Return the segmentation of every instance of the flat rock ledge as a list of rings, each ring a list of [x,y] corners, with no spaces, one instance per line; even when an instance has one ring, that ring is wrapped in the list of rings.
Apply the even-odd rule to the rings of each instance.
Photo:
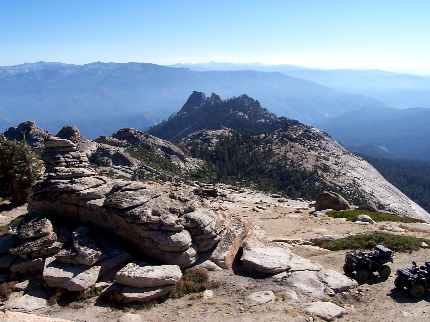
[[[143,263],[130,263],[116,273],[115,282],[112,286],[105,290],[103,296],[111,301],[122,304],[137,303],[143,303],[156,300],[167,297],[175,288],[176,285],[182,277],[182,273],[178,265],[147,266]]]

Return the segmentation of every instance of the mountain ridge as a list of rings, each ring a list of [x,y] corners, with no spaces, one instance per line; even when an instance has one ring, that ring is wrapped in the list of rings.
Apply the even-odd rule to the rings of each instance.
[[[49,63],[26,64],[12,67],[19,72],[7,72],[5,67],[0,68],[0,119],[7,119],[11,125],[30,119],[52,131],[60,129],[57,123],[75,125],[83,129],[83,133],[90,137],[109,134],[123,125],[114,126],[117,119],[140,115],[143,125],[138,128],[143,129],[168,117],[188,96],[191,91],[215,92],[228,97],[239,95],[243,93],[256,97],[273,112],[309,123],[313,123],[332,115],[339,115],[345,111],[365,106],[382,107],[382,103],[366,97],[344,93],[312,82],[277,73],[269,73],[253,71],[218,72],[196,72],[188,69],[168,67],[154,64],[138,63],[102,63],[98,62],[84,65]],[[97,122],[102,114],[106,123],[114,124],[103,132],[89,126],[80,126],[86,122]]]

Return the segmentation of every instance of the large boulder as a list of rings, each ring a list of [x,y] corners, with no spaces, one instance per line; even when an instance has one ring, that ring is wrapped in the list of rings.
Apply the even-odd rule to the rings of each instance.
[[[250,230],[250,224],[240,219],[234,217],[229,219],[225,225],[225,229],[220,235],[220,240],[216,247],[212,253],[210,260],[220,267],[224,269],[231,269],[233,265],[235,259],[238,252],[242,246],[245,239],[248,235]]]
[[[145,288],[158,287],[170,285],[174,285],[182,278],[182,273],[179,267],[175,265],[149,266],[144,266],[144,264],[129,263],[116,274],[115,281],[122,285],[140,288]]]
[[[333,192],[325,191],[321,193],[320,194],[316,201],[315,209],[318,211],[327,209],[340,210],[345,210],[350,209],[350,205],[347,200],[343,198],[340,194]]]
[[[295,271],[320,271],[321,266],[302,257],[296,255],[286,248],[270,246],[248,244],[243,247],[243,253],[240,260],[241,268],[249,274],[264,275],[273,275],[288,271],[294,272]]]

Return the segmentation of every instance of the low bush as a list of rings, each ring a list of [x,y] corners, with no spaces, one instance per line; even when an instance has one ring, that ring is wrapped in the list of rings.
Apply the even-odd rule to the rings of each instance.
[[[430,244],[430,240],[419,238],[412,236],[399,235],[380,232],[374,232],[372,233],[366,233],[354,235],[334,240],[327,240],[315,241],[315,244],[322,248],[328,249],[334,251],[349,249],[353,250],[358,249],[370,249],[379,244],[381,244],[395,251],[404,252],[409,252],[418,250],[422,242]]]
[[[203,268],[193,268],[185,271],[182,278],[177,284],[174,290],[170,296],[174,298],[178,298],[191,293],[196,293],[201,292],[207,289],[216,287],[216,284],[209,281],[209,275],[207,270]]]
[[[355,210],[350,210],[336,211],[334,210],[327,213],[328,216],[334,218],[345,218],[350,221],[354,221],[357,216],[362,215],[366,215],[373,219],[376,222],[381,222],[386,221],[391,222],[414,223],[420,223],[425,222],[421,220],[409,217],[400,216],[388,213],[353,209]]]

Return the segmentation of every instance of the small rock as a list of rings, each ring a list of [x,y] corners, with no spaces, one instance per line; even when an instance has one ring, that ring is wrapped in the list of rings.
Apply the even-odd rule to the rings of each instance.
[[[25,291],[28,287],[30,283],[29,279],[24,281],[16,284],[14,286],[15,291]]]
[[[206,299],[210,299],[214,297],[214,292],[211,290],[205,290],[202,295],[203,299],[208,300]]]
[[[321,299],[325,297],[325,291],[326,287],[324,283],[320,280],[318,272],[314,271],[297,271],[292,273],[282,280],[282,284],[286,284],[294,289],[299,293],[316,298]]]
[[[25,313],[19,312],[5,311],[4,313],[0,312],[0,320],[4,322],[74,322],[72,321],[59,318],[55,318]]]
[[[362,214],[355,217],[354,221],[357,222],[367,223],[371,224],[375,224],[375,222],[371,217],[367,215]]]
[[[30,312],[48,307],[47,299],[48,295],[44,291],[40,290],[36,290],[29,293],[23,294],[17,293],[13,293],[11,297],[8,300],[5,305],[5,309],[10,310],[16,310],[26,312]]]
[[[127,313],[123,315],[118,319],[118,322],[142,322],[142,319],[140,315],[138,314]]]
[[[327,269],[320,272],[319,275],[323,283],[324,283],[331,289],[335,292],[337,293],[346,291],[350,289],[358,286],[358,283],[354,280],[351,279],[344,275],[337,272],[336,271]]]
[[[260,292],[255,292],[251,294],[247,297],[247,301],[248,301],[250,305],[259,305],[274,302],[275,298],[275,294],[271,291],[258,291]]]
[[[222,268],[217,265],[213,262],[209,260],[207,260],[199,264],[194,266],[195,267],[199,267],[204,268],[209,271],[222,271]]]
[[[332,321],[336,318],[338,318],[346,314],[347,312],[345,309],[333,303],[329,302],[315,302],[305,307],[305,312],[309,314],[315,315],[327,321]]]
[[[135,263],[130,263],[116,273],[115,280],[116,282],[123,285],[140,288],[165,286],[168,285],[175,285],[182,277],[182,273],[178,265],[144,266]]]
[[[425,242],[423,241],[420,245],[421,248],[429,248],[429,245]]]

